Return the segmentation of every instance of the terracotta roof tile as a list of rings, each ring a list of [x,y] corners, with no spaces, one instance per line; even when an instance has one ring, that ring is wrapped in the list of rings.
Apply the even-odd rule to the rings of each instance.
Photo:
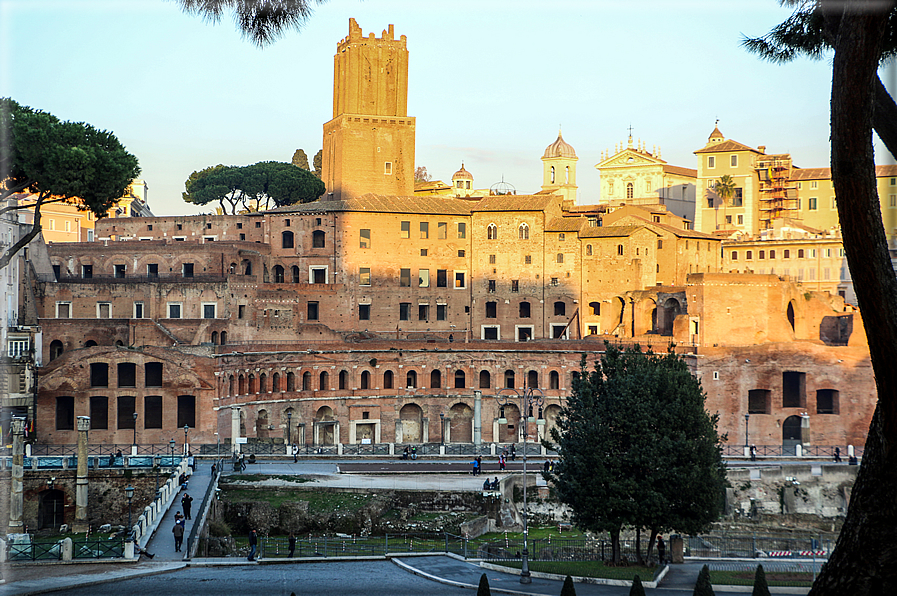
[[[432,196],[406,197],[377,195],[370,193],[359,197],[343,200],[320,200],[303,204],[282,207],[268,211],[275,213],[341,212],[370,212],[469,215],[472,206],[476,204],[468,201],[447,197]]]
[[[750,151],[759,154],[758,150],[733,140],[726,140],[719,143],[714,144],[695,151],[694,154],[724,152],[739,151]]]
[[[494,211],[542,211],[560,198],[552,193],[547,195],[492,195],[485,197],[471,208],[471,212]]]
[[[640,225],[621,225],[619,226],[591,227],[583,229],[580,234],[581,238],[625,237],[632,235],[635,232],[641,229],[649,229],[648,226]]]
[[[582,227],[585,221],[583,218],[575,217],[559,217],[551,220],[548,224],[545,229],[546,232],[578,232]]]
[[[697,178],[697,170],[689,168],[679,166],[669,165],[663,165],[663,172],[666,173],[674,174],[692,177]]]

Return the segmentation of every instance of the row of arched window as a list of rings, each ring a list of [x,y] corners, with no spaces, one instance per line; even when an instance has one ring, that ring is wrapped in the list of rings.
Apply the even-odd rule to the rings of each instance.
[[[264,393],[321,390],[319,391],[348,390],[349,372],[344,369],[337,374],[337,384],[335,388],[330,386],[330,375],[328,371],[321,371],[315,379],[310,371],[306,371],[299,377],[294,372],[274,373],[269,377],[265,372],[256,377],[254,373],[233,375],[228,376],[228,395],[242,395]],[[468,388],[467,372],[457,369],[451,376],[452,387],[456,389]],[[478,375],[478,389],[492,389],[492,373],[482,369]],[[385,370],[382,377],[382,389],[394,389],[397,381],[395,373],[390,370]],[[443,388],[443,373],[439,370],[431,370],[429,387],[434,389]],[[373,389],[373,374],[366,370],[361,373],[359,390]],[[516,375],[514,370],[505,370],[502,388],[516,388]],[[410,369],[405,376],[405,388],[418,388],[418,372]],[[556,371],[550,371],[548,377],[548,390],[560,390],[560,374]],[[526,375],[526,386],[538,388],[540,381],[538,371],[530,370]]]
[[[532,314],[531,303],[527,301],[521,301],[518,306],[518,318],[531,318]],[[495,301],[485,301],[486,318],[497,318],[497,307],[498,303]],[[562,301],[556,301],[553,305],[553,310],[554,316],[566,316],[566,303]]]
[[[523,240],[529,240],[529,227],[527,223],[521,223],[518,227],[518,239]],[[487,227],[487,240],[498,240],[498,228],[496,224],[490,223]]]
[[[312,248],[325,248],[326,244],[326,236],[324,231],[320,230],[316,230],[312,232]],[[282,237],[282,248],[287,249],[295,248],[295,237],[293,231],[283,231],[281,235]]]

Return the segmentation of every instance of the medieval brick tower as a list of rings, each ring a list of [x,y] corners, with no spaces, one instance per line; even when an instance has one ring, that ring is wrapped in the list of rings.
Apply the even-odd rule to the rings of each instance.
[[[408,55],[405,36],[394,39],[393,24],[377,39],[372,32],[366,38],[354,19],[350,19],[349,35],[339,43],[334,61],[333,119],[324,125],[322,172],[329,199],[345,199],[371,192],[384,195],[412,196],[414,183],[415,119],[407,116]]]

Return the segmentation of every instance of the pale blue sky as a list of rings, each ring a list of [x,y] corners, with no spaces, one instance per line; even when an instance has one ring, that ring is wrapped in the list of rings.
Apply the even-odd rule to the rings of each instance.
[[[580,203],[597,203],[599,177],[594,167],[603,151],[626,139],[628,124],[649,148],[659,145],[664,159],[675,165],[696,168],[693,152],[704,145],[717,117],[723,135],[752,146],[767,145],[767,152],[791,152],[800,167],[828,167],[830,63],[801,60],[783,67],[763,62],[740,48],[740,34],[760,35],[790,14],[773,0],[630,1],[622,0],[453,0],[332,0],[320,7],[302,32],[291,32],[263,50],[242,39],[228,15],[216,26],[181,12],[175,3],[159,0],[0,0],[0,94],[67,119],[82,121],[113,131],[138,158],[150,190],[150,204],[157,216],[197,212],[180,199],[184,181],[192,171],[218,163],[242,165],[264,160],[289,161],[295,148],[304,148],[310,159],[322,144],[322,124],[332,117],[333,55],[338,41],[347,35],[349,17],[355,17],[365,34],[394,24],[396,35],[407,35],[410,54],[408,114],[417,118],[416,162],[436,177],[447,181],[463,160],[479,187],[487,187],[503,178],[523,193],[537,191],[541,183],[541,154],[563,125],[564,138],[577,150]]]

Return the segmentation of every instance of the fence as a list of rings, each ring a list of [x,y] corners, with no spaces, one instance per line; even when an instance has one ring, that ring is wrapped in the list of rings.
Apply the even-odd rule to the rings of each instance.
[[[183,456],[118,456],[88,456],[87,465],[89,469],[139,468],[144,469],[159,466],[163,468],[178,466],[182,460]],[[69,469],[73,470],[77,468],[77,456],[34,456],[23,458],[23,467],[27,470],[48,470]],[[12,457],[0,457],[0,469],[7,469],[11,468]]]
[[[71,559],[93,559],[120,558],[124,556],[125,544],[124,536],[116,535],[109,538],[89,538],[73,539],[69,538],[50,541],[36,541],[28,539],[16,542],[12,541],[5,544],[7,561],[68,560],[64,554],[66,549],[66,542],[71,542]]]
[[[187,539],[186,558],[193,558],[197,547],[197,538],[202,528],[205,524],[205,519],[208,515],[211,500],[216,492],[224,463],[224,460],[218,458],[214,466],[214,473],[212,478],[208,485],[197,514],[197,522],[193,523],[191,529],[190,533]]]
[[[708,535],[689,537],[685,538],[685,555],[706,558],[774,558],[778,557],[797,558],[826,558],[833,548],[837,539],[837,534],[827,533],[815,536],[771,535]]]

